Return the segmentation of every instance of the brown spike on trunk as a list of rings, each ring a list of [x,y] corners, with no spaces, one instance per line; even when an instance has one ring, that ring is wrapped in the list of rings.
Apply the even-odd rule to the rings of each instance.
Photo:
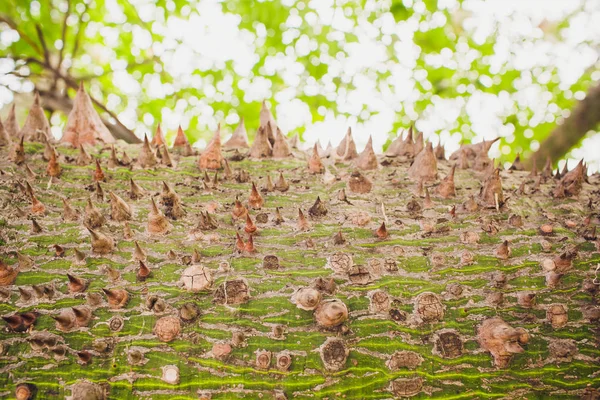
[[[105,223],[105,219],[98,208],[93,204],[91,197],[88,197],[87,203],[85,209],[83,222],[85,226],[94,229],[101,227]]]
[[[110,237],[98,231],[93,230],[88,227],[88,231],[90,232],[91,238],[91,243],[92,251],[97,254],[107,254],[112,252],[114,248],[114,240]]]
[[[282,172],[280,172],[279,177],[277,181],[274,186],[275,189],[281,192],[286,192],[289,188],[289,183],[286,181],[284,176]]]
[[[138,242],[139,241],[134,241],[135,247],[132,257],[132,260],[143,261],[147,260],[147,255],[146,253],[141,247]]]
[[[435,146],[434,152],[438,160],[445,160],[445,149],[443,145],[442,146],[440,141],[436,147]]]
[[[274,223],[277,225],[279,225],[283,223],[284,221],[283,217],[281,216],[280,207],[276,207],[275,214]]]
[[[32,170],[28,164],[25,164],[25,170],[29,179],[35,180],[37,178],[37,174]]]
[[[500,175],[500,169],[496,168],[494,172],[487,177],[480,191],[480,199],[483,204],[487,207],[492,207],[497,209],[503,205],[504,201],[502,187],[502,183]]]
[[[95,109],[90,98],[84,89],[83,84],[81,84],[73,101],[73,107],[68,117],[66,125],[64,129],[62,138],[60,139],[61,143],[70,143],[74,148],[82,144],[95,145],[99,143],[106,144],[115,142],[114,138],[102,121]]]
[[[308,162],[308,168],[310,173],[313,174],[319,174],[323,173],[325,168],[324,167],[318,152],[317,146],[316,142],[313,148],[312,154]]]
[[[139,282],[142,282],[149,278],[151,273],[150,269],[147,266],[144,262],[140,260],[139,263],[139,267],[137,271],[136,277]]]
[[[249,214],[246,214],[246,225],[244,229],[246,233],[251,234],[256,232],[257,230],[257,228],[255,224],[252,220]]]
[[[163,145],[167,146],[166,145],[166,141],[162,131],[160,123],[157,126],[156,130],[151,142],[151,145],[157,148]]]
[[[41,226],[39,224],[35,219],[32,219],[32,230],[31,228],[32,233],[37,234],[41,233],[43,230]]]
[[[27,330],[25,329],[22,317],[17,314],[13,314],[15,315],[7,316],[3,316],[2,318],[6,323],[8,325],[9,329],[13,331],[20,332]]]
[[[10,136],[13,141],[18,141],[20,134],[20,128],[16,116],[16,105],[17,104],[13,103],[9,110],[8,116],[4,122],[4,127]]]
[[[429,191],[427,187],[425,187],[425,199],[423,205],[424,208],[427,209],[433,208],[434,206],[433,202],[430,197]]]
[[[86,365],[91,363],[93,355],[88,351],[84,350],[83,351],[79,351],[76,353],[78,357],[78,361],[82,364]]]
[[[273,145],[275,141],[275,137],[274,135],[276,130],[278,126],[270,110],[267,105],[264,99],[261,106],[260,117],[260,128],[265,128],[267,134],[267,138],[271,145]]]
[[[40,104],[40,97],[38,92],[36,90],[34,97],[34,101],[29,111],[29,113],[23,126],[19,134],[27,141],[44,143],[53,136],[50,129],[50,125],[43,109]]]
[[[561,172],[561,176],[563,176],[563,177],[569,172],[568,168],[568,164],[569,163],[565,162],[564,166]]]
[[[335,245],[342,245],[346,243],[346,240],[343,235],[341,230],[339,230],[334,236],[333,240]]]
[[[76,160],[76,164],[79,166],[84,166],[88,165],[92,162],[92,158],[87,151],[83,145],[84,144],[80,144],[79,147],[79,152]]]
[[[256,133],[254,141],[250,149],[249,154],[250,158],[260,159],[270,157],[272,156],[273,150],[271,143],[270,144],[266,125],[265,127],[261,126]]]
[[[447,199],[453,197],[455,197],[456,193],[454,179],[456,165],[453,165],[450,171],[446,177],[442,180],[440,184],[437,188],[437,192],[442,198]]]
[[[123,289],[106,289],[102,289],[105,294],[110,308],[115,309],[119,309],[124,307],[127,303],[129,299],[129,295],[127,291]]]
[[[272,154],[274,158],[286,158],[292,155],[289,144],[279,128],[277,126],[275,134],[275,141],[273,145],[273,149]],[[272,131],[274,129],[271,127]]]
[[[95,185],[95,190],[96,198],[98,202],[104,202],[104,191],[100,183],[101,182],[96,182]]]
[[[236,249],[241,252],[243,252],[245,247],[245,244],[242,238],[239,234],[240,233],[236,232]]]
[[[198,161],[198,165],[201,170],[209,169],[214,170],[220,169],[223,158],[221,151],[220,124],[214,134],[213,138],[206,148],[200,156]]]
[[[29,269],[33,266],[34,262],[34,261],[30,256],[17,252],[18,264],[19,269],[21,270],[25,270]]]
[[[49,141],[46,141],[44,144],[44,150],[42,154],[42,157],[44,161],[49,161],[53,153],[56,155],[57,154],[55,148],[51,145]]]
[[[423,134],[422,132],[418,132],[416,138],[415,137],[414,152],[415,156],[419,156],[417,155],[423,150],[425,146],[424,143],[424,139]]]
[[[389,235],[384,221],[382,223],[379,228],[375,231],[375,236],[380,239],[384,239],[388,237]]]
[[[159,148],[159,152],[161,155],[161,163],[166,166],[171,168],[175,167],[175,164],[171,157],[170,153],[169,153],[166,145],[160,145]]]
[[[310,229],[310,226],[304,214],[301,209],[298,209],[298,214],[297,229],[301,231],[306,231]]]
[[[264,201],[262,197],[258,191],[254,182],[252,182],[252,186],[251,193],[249,198],[248,203],[251,208],[258,209],[262,208],[264,204]]]
[[[72,310],[66,310],[57,315],[51,316],[56,322],[56,329],[61,331],[66,332],[70,331],[76,327],[75,316]]]
[[[48,176],[55,178],[59,177],[62,171],[59,163],[58,162],[54,148],[52,148],[52,151],[47,165],[46,172]]]
[[[232,177],[233,173],[230,167],[229,163],[225,158],[223,161],[225,179],[229,181]]]
[[[32,204],[31,209],[31,213],[35,215],[44,215],[46,211],[46,207],[45,206],[42,202],[38,200],[36,196],[32,195],[31,198]]]
[[[110,154],[109,159],[107,164],[109,169],[113,169],[120,165],[114,145],[111,145]]]
[[[23,313],[19,314],[22,320],[25,327],[28,328],[33,325],[36,321],[39,315],[35,312],[25,312],[27,313]]]
[[[10,266],[0,259],[0,286],[9,286],[13,284],[18,274],[18,270]]]
[[[78,249],[76,247],[74,250],[76,260],[79,262],[84,262],[86,258],[86,254]]]
[[[415,181],[422,180],[426,182],[437,179],[437,160],[433,152],[433,148],[431,142],[428,142],[426,148],[417,155],[413,163],[408,170],[408,176]]]
[[[173,145],[173,150],[179,153],[186,152],[186,148],[190,146],[190,144],[181,126],[181,124],[178,128],[176,136]]]
[[[9,156],[9,159],[17,165],[22,165],[25,161],[24,137],[22,135],[21,138],[18,142],[13,145],[12,150]]]
[[[117,196],[114,192],[110,191],[109,193],[111,204],[111,217],[114,221],[121,222],[133,219],[132,218],[132,209],[121,197]]]
[[[374,170],[378,168],[379,164],[373,148],[372,140],[372,136],[370,136],[366,146],[363,151],[356,159],[354,163],[357,168],[364,170]]]
[[[145,193],[144,189],[139,186],[131,177],[130,180],[130,188],[129,195],[132,200],[136,200],[142,198],[145,194]]]
[[[512,170],[521,171],[525,169],[522,163],[520,158],[520,154],[517,154],[515,159],[509,170]]]
[[[106,177],[100,163],[100,160],[96,158],[95,163],[95,170],[93,176],[94,183],[95,182],[106,182]]]
[[[198,250],[197,248],[194,248],[191,259],[191,262],[194,264],[198,264],[200,263],[202,259],[202,255],[201,254]]]
[[[172,228],[172,226],[168,220],[164,215],[158,208],[153,197],[151,199],[151,208],[150,212],[148,216],[147,227],[147,231],[152,235],[163,235],[169,233]]]
[[[350,176],[348,183],[348,187],[351,192],[361,194],[369,193],[372,189],[373,185],[372,182],[358,171],[353,171]]]
[[[145,135],[144,140],[142,145],[142,149],[138,157],[138,163],[141,168],[150,168],[154,167],[159,163],[154,152],[152,149],[149,141],[147,135]]]
[[[512,252],[510,248],[509,244],[507,240],[506,240],[500,244],[496,249],[495,255],[499,258],[505,260],[509,258]]]
[[[123,166],[130,166],[132,163],[132,161],[128,154],[125,150],[123,150],[122,157],[120,161],[120,165]]]
[[[250,148],[248,138],[243,118],[240,118],[239,123],[232,135],[227,142],[223,144],[223,148],[232,149]]]
[[[338,147],[337,153],[340,154],[340,147],[344,146],[341,150],[341,156],[342,160],[347,161],[353,160],[359,156],[356,149],[356,145],[353,138],[351,128],[349,127],[346,135]]]
[[[317,198],[315,202],[311,207],[309,210],[309,215],[314,218],[317,218],[322,217],[326,215],[328,211],[326,207],[324,202],[321,201],[320,196],[317,196]]]
[[[83,279],[67,273],[67,276],[69,281],[67,285],[68,288],[70,293],[79,293],[85,291],[87,287],[88,283],[87,281]]]
[[[254,246],[253,237],[253,235],[249,235],[248,240],[245,244],[244,249],[245,252],[248,253],[252,253],[256,252],[256,250]]]
[[[576,168],[571,171],[562,173],[563,176],[554,189],[553,194],[555,198],[560,198],[577,196],[580,192],[582,188],[584,179],[584,171],[583,160],[581,160],[576,167]],[[565,171],[566,169],[566,163],[565,165]]]
[[[235,201],[234,207],[232,210],[232,216],[234,220],[236,219],[240,219],[245,218],[246,215],[248,211],[247,210],[245,206],[237,199]]]
[[[387,149],[385,155],[389,157],[395,157],[403,155],[404,140],[401,132],[391,143]]]
[[[31,291],[19,286],[18,289],[20,296],[20,301],[24,302],[28,302],[32,299],[33,295],[33,294]]]
[[[72,310],[75,316],[75,322],[76,326],[81,327],[87,327],[92,317],[92,313],[90,309],[88,307],[84,306],[78,306],[76,307],[72,307]]]
[[[11,145],[12,144],[12,140],[10,134],[9,134],[1,120],[0,121],[0,147],[6,147]]]
[[[186,213],[181,202],[180,196],[163,180],[163,190],[160,196],[160,203],[165,206],[165,215],[169,218],[175,220],[182,219],[186,214]]]
[[[267,192],[269,193],[274,191],[275,189],[275,187],[270,174],[268,174],[266,180],[266,186],[261,189],[263,192]]]

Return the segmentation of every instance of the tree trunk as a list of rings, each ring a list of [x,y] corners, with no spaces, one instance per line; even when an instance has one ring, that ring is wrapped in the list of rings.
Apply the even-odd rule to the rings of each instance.
[[[486,190],[479,194],[483,172],[457,168],[452,182],[446,179],[454,163],[432,159],[414,161],[433,169],[432,182],[408,180],[409,161],[379,156],[380,168],[357,173],[352,161],[335,163],[329,158],[311,157],[329,168],[325,174],[309,173],[306,154],[293,150],[294,158],[249,160],[237,153],[225,154],[233,173],[210,171],[208,180],[197,166],[198,158],[171,155],[176,167],[132,168],[120,165],[98,146],[89,152],[97,156],[102,172],[75,163],[79,150],[58,146],[63,175],[49,182],[43,144],[25,143],[24,162],[38,177],[8,160],[9,149],[0,147],[0,314],[0,368],[0,395],[12,399],[24,383],[37,387],[36,399],[317,399],[383,399],[407,397],[448,399],[539,398],[592,398],[600,383],[598,286],[592,281],[600,258],[596,240],[599,176],[591,176],[579,195],[566,201],[547,196],[557,185],[552,178],[539,184],[525,171],[505,171],[487,176]],[[139,159],[142,146],[117,146],[116,153]],[[63,198],[81,215],[63,220]],[[68,103],[48,96],[48,106],[68,112]],[[114,240],[114,248],[91,246],[105,234]],[[188,215],[172,220],[178,195]],[[146,191],[130,198],[130,177]],[[91,320],[74,320],[73,307],[92,316]],[[102,188],[113,204],[99,199],[95,179]],[[28,312],[38,313],[33,325],[22,318]],[[84,224],[101,223],[90,235]],[[25,187],[29,183],[45,214]],[[581,187],[570,184],[562,196]],[[495,361],[489,353],[503,346]],[[146,147],[146,159],[155,157]],[[251,236],[255,252],[248,251]]]
[[[558,161],[570,150],[591,130],[595,129],[600,122],[600,84],[590,88],[585,98],[577,103],[569,117],[566,118],[562,124],[557,126],[543,142],[535,155],[537,161],[538,167],[542,166],[549,156],[553,162]],[[529,159],[527,164],[531,165],[531,159]]]

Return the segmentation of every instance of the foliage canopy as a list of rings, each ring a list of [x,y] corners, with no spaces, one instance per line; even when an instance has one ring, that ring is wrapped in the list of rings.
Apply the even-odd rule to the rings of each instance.
[[[207,138],[220,122],[232,130],[242,115],[252,136],[257,126],[261,100],[269,99],[284,130],[303,134],[307,126],[330,120],[387,131],[374,133],[391,138],[414,121],[426,135],[439,134],[443,143],[502,135],[501,152],[507,161],[536,147],[598,78],[598,40],[591,22],[599,13],[596,1],[575,2],[547,15],[506,5],[471,0],[335,1],[261,1],[233,0],[224,2],[175,0],[48,0],[32,1],[6,0],[9,5],[0,15],[1,68],[10,74],[1,83],[13,92],[32,91],[31,81],[39,89],[74,95],[77,81],[84,80],[94,98],[139,135],[152,131],[159,121],[173,134],[178,124],[182,124],[190,138]],[[55,115],[53,125],[64,125],[65,115]]]

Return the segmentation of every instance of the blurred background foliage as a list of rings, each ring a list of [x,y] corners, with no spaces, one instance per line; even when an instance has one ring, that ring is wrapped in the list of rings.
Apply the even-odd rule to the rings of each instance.
[[[16,99],[22,122],[34,88],[56,101],[46,103],[55,134],[59,137],[76,84],[82,81],[99,106],[138,136],[153,132],[159,121],[171,137],[180,123],[191,140],[208,138],[219,122],[230,133],[242,115],[251,138],[258,127],[260,104],[266,98],[287,134],[299,133],[308,141],[341,140],[345,125],[356,125],[368,132],[357,141],[364,143],[372,133],[377,147],[383,147],[404,128],[413,123],[429,137],[455,147],[461,142],[503,136],[495,151],[506,161],[512,161],[517,153],[530,154],[599,80],[599,1],[562,1],[394,0],[380,1],[358,0],[234,0],[228,1],[184,0],[4,0],[0,16],[0,100],[6,105]]]

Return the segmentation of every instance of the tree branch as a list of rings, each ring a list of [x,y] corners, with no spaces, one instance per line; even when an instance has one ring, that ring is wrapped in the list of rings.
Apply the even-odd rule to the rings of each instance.
[[[63,21],[61,38],[62,44],[61,48],[59,51],[59,57],[57,66],[57,70],[60,70],[62,65],[64,53],[64,50],[66,46],[66,37],[68,26],[67,22],[70,15],[71,1],[67,0],[67,10],[64,17]]]
[[[40,25],[36,23],[35,26],[36,31],[43,50],[43,55],[46,62],[46,63],[50,64],[50,60],[49,53],[43,33]]]
[[[36,42],[29,37],[26,33],[19,29],[16,23],[9,18],[5,16],[0,16],[0,22],[4,22],[5,23],[12,29],[18,32],[19,36],[33,48],[38,54],[42,54],[42,51]]]
[[[83,21],[83,18],[86,13],[88,9],[88,3],[84,3],[85,8],[79,17],[78,28],[74,41],[73,49],[71,53],[71,60],[74,60],[79,49],[80,38],[82,33],[85,29],[87,23]],[[72,62],[71,64],[67,70],[67,74],[70,69],[72,65]]]
[[[595,86],[591,87],[583,100],[579,101],[572,111],[570,116],[564,120],[562,124],[557,126],[543,142],[534,156],[538,161],[538,165],[543,164],[548,156],[554,163],[561,158],[585,136],[587,132],[594,129],[600,122],[600,83]],[[527,164],[531,164],[531,159],[529,159]]]

